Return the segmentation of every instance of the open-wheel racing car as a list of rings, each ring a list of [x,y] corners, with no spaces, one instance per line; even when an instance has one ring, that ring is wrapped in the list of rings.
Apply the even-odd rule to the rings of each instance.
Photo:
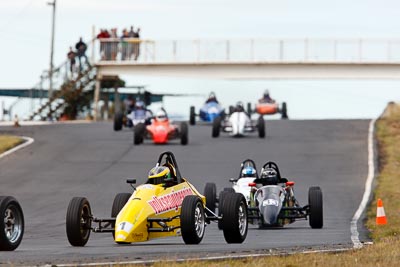
[[[189,119],[190,125],[195,125],[196,123],[196,116],[199,116],[202,121],[212,123],[216,117],[224,117],[225,115],[225,111],[219,103],[216,98],[215,94],[212,91],[209,96],[209,97],[205,103],[200,109],[200,110],[199,114],[196,114],[194,105],[190,107],[190,114]]]
[[[186,122],[181,122],[179,126],[172,123],[169,119],[164,109],[157,111],[156,116],[154,117],[146,123],[139,123],[134,127],[134,131],[133,140],[135,145],[143,143],[144,139],[150,139],[156,144],[164,144],[168,143],[171,139],[179,139],[182,145],[188,145],[188,126]]]
[[[244,136],[249,133],[253,132],[258,131],[258,135],[261,139],[265,137],[265,123],[263,118],[261,115],[257,120],[257,122],[252,121],[249,114],[245,112],[242,102],[239,102],[229,115],[228,118],[216,117],[213,122],[212,133],[213,138],[219,137],[221,131],[226,132],[235,137],[240,137]]]
[[[248,215],[249,223],[258,224],[260,228],[269,227],[281,227],[301,219],[308,219],[311,228],[323,228],[323,202],[321,189],[317,186],[310,187],[308,194],[308,205],[304,206],[300,206],[299,202],[296,200],[293,187],[295,183],[284,178],[282,178],[277,164],[273,162],[266,162],[262,168],[259,176],[253,171],[254,175],[250,177],[248,176],[237,179],[231,177],[230,182],[234,183],[232,188],[226,188],[222,191],[217,199],[214,193],[214,197],[220,205],[224,205],[226,193],[230,191],[234,191],[242,194],[246,197],[248,206]],[[204,192],[206,197],[212,199],[210,196],[214,192],[210,189],[216,185],[209,185],[208,192]],[[214,203],[214,207],[210,202],[210,206],[216,208]],[[246,160],[242,164],[247,162],[250,160]],[[249,165],[252,169],[255,165],[251,166]],[[222,216],[224,211],[221,211]]]
[[[22,209],[18,201],[14,197],[10,196],[0,196],[0,251],[11,251],[16,249],[20,244],[22,240],[24,232],[24,217]]]
[[[150,119],[153,115],[152,111],[146,108],[143,102],[144,101],[137,101],[134,107],[129,108],[127,112],[125,113],[122,111],[118,111],[114,116],[114,120],[113,127],[114,131],[118,131],[122,130],[123,126],[130,128],[132,128],[136,126],[136,125],[140,123],[144,123]]]
[[[130,179],[126,180],[134,189],[133,193],[121,193],[117,194],[112,205],[111,218],[105,219],[100,219],[93,216],[90,205],[87,199],[83,197],[76,197],[71,200],[68,207],[66,218],[66,229],[68,240],[72,246],[84,246],[87,242],[91,232],[105,232],[112,233],[116,243],[121,244],[146,241],[155,238],[174,236],[181,236],[186,244],[197,244],[202,241],[206,225],[213,221],[221,221],[223,231],[226,242],[231,243],[242,243],[246,238],[248,226],[247,219],[247,204],[242,194],[232,193],[226,196],[227,204],[222,207],[223,216],[217,216],[206,208],[206,199],[186,179],[181,176],[175,157],[171,152],[165,152],[160,155],[155,167],[150,170],[147,182],[135,188],[136,179]]]

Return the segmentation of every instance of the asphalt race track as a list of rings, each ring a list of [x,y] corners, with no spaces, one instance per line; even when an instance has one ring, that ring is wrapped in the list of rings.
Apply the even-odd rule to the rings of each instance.
[[[154,145],[149,142],[139,146],[132,145],[133,133],[126,129],[121,132],[113,132],[111,123],[38,126],[27,126],[17,129],[1,126],[0,131],[33,137],[35,143],[0,160],[0,195],[13,195],[19,200],[25,215],[25,235],[20,247],[15,252],[0,252],[0,264],[23,265],[158,259],[163,258],[194,257],[202,255],[218,255],[325,248],[351,247],[350,222],[362,199],[367,172],[367,152],[368,120],[288,121],[266,121],[267,137],[260,140],[256,134],[245,138],[234,138],[222,133],[218,139],[211,138],[211,127],[206,125],[189,127],[189,145],[181,146],[178,141],[165,145]],[[112,203],[115,195],[120,192],[131,192],[130,186],[125,183],[126,178],[137,178],[139,183],[144,183],[149,169],[153,167],[160,153],[168,150],[175,153],[181,172],[202,193],[206,182],[216,182],[218,191],[230,185],[228,178],[238,176],[240,162],[247,158],[254,159],[259,168],[268,160],[277,161],[283,176],[296,182],[295,191],[300,204],[307,205],[307,193],[310,186],[318,185],[322,188],[324,199],[324,229],[311,229],[306,221],[300,221],[280,229],[261,230],[251,224],[244,244],[227,244],[215,223],[207,226],[204,240],[198,245],[185,245],[181,237],[153,240],[147,242],[121,246],[114,243],[110,233],[92,234],[86,247],[71,247],[66,239],[65,218],[68,203],[73,196],[86,196],[91,204],[95,217],[110,217]],[[365,234],[361,233],[361,240],[367,239]]]

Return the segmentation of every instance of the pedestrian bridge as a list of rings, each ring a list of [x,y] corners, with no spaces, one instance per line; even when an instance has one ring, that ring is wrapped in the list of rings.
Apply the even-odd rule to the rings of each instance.
[[[230,39],[162,40],[120,39],[108,39],[97,40],[92,55],[95,59],[99,77],[106,75],[142,75],[234,79],[400,79],[400,39],[254,39]]]

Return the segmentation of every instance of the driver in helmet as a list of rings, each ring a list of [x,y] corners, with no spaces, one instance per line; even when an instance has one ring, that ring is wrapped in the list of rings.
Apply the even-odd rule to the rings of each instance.
[[[270,97],[270,94],[268,89],[267,88],[264,92],[264,93],[262,97],[262,98],[259,99],[259,103],[275,103],[275,100]]]
[[[163,122],[168,120],[168,117],[165,110],[163,108],[157,111],[155,116],[154,119],[159,122]]]
[[[280,183],[277,171],[273,168],[267,168],[263,170],[262,171],[259,178],[255,179],[254,182],[263,186],[270,185],[276,185],[279,183]]]
[[[213,102],[218,103],[219,103],[214,92],[211,92],[206,102],[207,103]]]
[[[239,103],[238,101],[234,110],[236,112],[242,112],[246,111],[244,109],[243,102],[239,101]]]
[[[148,175],[148,179],[147,183],[150,184],[159,185],[157,184],[162,184],[167,187],[172,186],[176,184],[176,180],[174,176],[174,169],[171,170],[172,166],[155,166],[149,171]]]
[[[241,175],[241,178],[245,177],[249,177],[256,178],[257,176],[257,172],[255,168],[251,166],[245,166],[247,167],[243,168]]]

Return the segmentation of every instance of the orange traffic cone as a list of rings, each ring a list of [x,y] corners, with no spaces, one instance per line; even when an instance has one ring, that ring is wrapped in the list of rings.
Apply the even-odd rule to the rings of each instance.
[[[378,199],[377,204],[377,209],[376,224],[379,225],[383,225],[387,224],[387,220],[386,218],[384,209],[382,200],[380,199]]]

